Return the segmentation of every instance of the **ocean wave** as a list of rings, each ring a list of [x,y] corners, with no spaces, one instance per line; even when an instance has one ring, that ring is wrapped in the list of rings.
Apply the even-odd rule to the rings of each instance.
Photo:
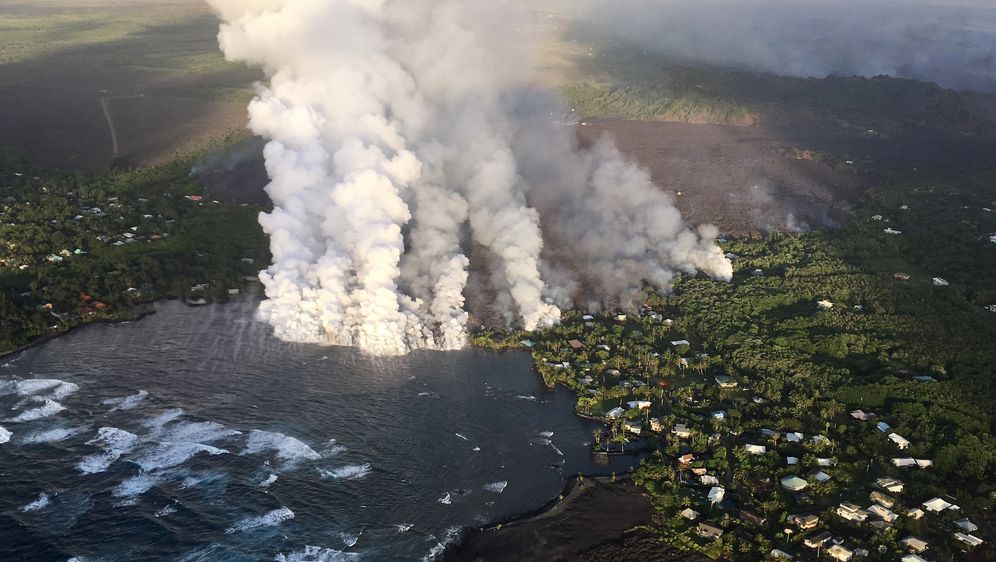
[[[414,527],[414,523],[406,523],[402,524],[397,524],[393,526],[397,530],[397,534],[406,533]]]
[[[248,454],[256,454],[268,451],[274,451],[277,458],[287,463],[294,463],[306,460],[318,460],[322,458],[320,454],[303,442],[293,437],[288,436],[281,433],[253,430],[249,435],[244,452]]]
[[[107,406],[112,406],[111,411],[126,411],[131,410],[139,406],[148,396],[148,391],[141,390],[136,394],[123,397],[104,400],[101,404]]]
[[[161,426],[155,431],[150,433],[150,437],[161,442],[190,443],[200,444],[209,443],[241,434],[241,432],[226,427],[215,422],[205,421],[203,422],[178,422],[165,426]]]
[[[263,488],[267,488],[277,481],[278,477],[276,474],[270,474],[267,478],[258,484],[258,486]]]
[[[177,513],[178,509],[175,503],[171,504],[168,504],[155,512],[154,516],[157,518],[161,518],[173,514]]]
[[[350,548],[356,545],[363,533],[362,528],[360,531],[351,533],[352,532],[344,532],[340,533],[340,538],[345,546]]]
[[[348,450],[346,446],[337,443],[336,439],[330,439],[325,445],[322,449],[320,455],[325,458],[338,455]]]
[[[516,398],[520,400],[532,401],[536,401],[538,397],[531,395],[516,395]]]
[[[293,511],[286,507],[281,507],[261,516],[248,517],[243,519],[225,531],[226,534],[233,534],[263,527],[269,527],[278,525],[287,520],[293,519],[295,515]]]
[[[147,474],[143,474],[126,479],[112,490],[112,496],[122,498],[136,498],[153,488],[161,479],[161,475]],[[124,503],[123,505],[133,505],[133,503]]]
[[[154,433],[162,430],[167,424],[180,418],[185,414],[184,410],[177,408],[171,408],[163,411],[157,415],[148,418],[141,423],[148,428]]]
[[[443,553],[449,545],[453,543],[458,537],[461,531],[456,527],[451,527],[445,531],[442,539],[438,539],[434,536],[430,537],[437,542],[423,558],[423,562],[429,562],[435,559]]]
[[[41,493],[38,498],[31,502],[21,508],[21,512],[33,512],[41,510],[49,506],[51,502],[51,496],[47,493]]]
[[[328,548],[323,548],[316,546],[306,546],[302,549],[288,554],[277,554],[274,559],[277,562],[342,562],[358,560],[361,556],[356,553],[348,553]]]
[[[1,426],[0,427],[0,444],[3,444],[9,442],[13,434],[12,432]]]
[[[469,438],[459,433],[455,433],[455,436],[463,440],[468,441],[469,441]]]
[[[554,434],[554,432],[552,431],[543,431],[538,434],[539,436],[547,439],[551,438]]]
[[[83,431],[83,428],[56,428],[51,430],[39,431],[29,434],[19,441],[23,444],[32,444],[53,443],[60,442],[79,434]]]
[[[98,430],[97,437],[87,442],[88,445],[96,445],[102,448],[103,452],[85,457],[77,464],[77,468],[84,474],[93,474],[105,471],[122,456],[135,448],[139,440],[137,436],[129,432],[114,427],[103,427]]]
[[[173,467],[184,463],[200,453],[206,453],[213,456],[228,454],[226,450],[198,443],[180,442],[164,442],[156,444],[138,457],[131,460],[145,471],[149,471]]]
[[[508,481],[498,481],[490,483],[484,485],[483,488],[485,490],[492,493],[501,494],[508,485]]]
[[[446,492],[445,494],[436,500],[437,502],[442,504],[445,505],[451,505],[452,503],[452,497],[450,493]]]
[[[369,463],[349,465],[330,470],[320,469],[319,472],[322,477],[326,478],[350,480],[355,480],[363,478],[371,472],[372,468]]]
[[[46,399],[43,405],[39,407],[23,411],[16,417],[4,420],[11,423],[20,423],[40,420],[54,415],[67,409],[64,406],[54,400]]]

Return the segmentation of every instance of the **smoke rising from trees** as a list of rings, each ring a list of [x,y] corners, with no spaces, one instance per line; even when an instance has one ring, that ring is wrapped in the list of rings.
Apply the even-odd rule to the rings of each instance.
[[[667,290],[675,273],[700,271],[729,280],[733,268],[715,244],[715,228],[689,229],[667,196],[653,186],[646,172],[624,160],[607,139],[590,148],[579,147],[571,129],[553,122],[560,110],[553,98],[536,89],[527,39],[528,15],[517,2],[465,0],[207,0],[223,21],[218,39],[227,58],[263,68],[267,77],[249,108],[251,130],[269,141],[264,151],[274,209],[259,219],[270,238],[274,264],[260,275],[267,292],[259,313],[284,340],[358,346],[371,353],[389,355],[420,349],[453,349],[466,344],[468,316],[465,304],[471,246],[483,247],[489,256],[486,283],[508,324],[533,329],[559,323],[560,309],[580,298],[595,307],[632,307],[646,284]]]

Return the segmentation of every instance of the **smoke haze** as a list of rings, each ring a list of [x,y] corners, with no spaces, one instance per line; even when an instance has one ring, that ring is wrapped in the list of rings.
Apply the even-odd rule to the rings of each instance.
[[[259,312],[282,339],[358,346],[372,354],[398,354],[417,349],[453,349],[466,344],[468,316],[465,304],[472,246],[484,248],[489,257],[483,282],[507,324],[532,329],[557,324],[562,309],[578,299],[593,307],[631,307],[646,284],[666,290],[676,273],[702,271],[722,280],[731,278],[732,267],[715,244],[715,228],[689,229],[667,196],[653,186],[646,171],[624,161],[608,139],[586,150],[579,147],[571,128],[557,125],[553,116],[562,112],[552,97],[535,89],[528,15],[518,2],[461,0],[207,0],[223,21],[218,40],[227,58],[263,68],[268,78],[249,107],[251,130],[270,141],[264,150],[274,210],[259,219],[270,238],[274,264],[260,275],[268,295]]]
[[[950,88],[996,93],[996,4],[989,0],[579,0],[575,5],[594,31],[676,58],[802,77],[824,77],[828,75],[890,76],[931,81]]]

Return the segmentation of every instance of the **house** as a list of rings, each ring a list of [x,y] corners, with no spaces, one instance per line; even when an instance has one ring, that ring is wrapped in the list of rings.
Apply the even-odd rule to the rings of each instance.
[[[833,308],[835,304],[831,301],[827,300],[821,300],[817,302],[818,309],[819,308],[824,310],[828,310]]]
[[[867,508],[866,511],[878,517],[888,523],[893,523],[898,519],[899,515],[878,504],[874,504]]]
[[[739,511],[739,517],[744,521],[752,525],[757,526],[764,526],[767,521],[764,517],[758,514],[744,510]]]
[[[610,410],[606,413],[606,417],[610,419],[615,419],[620,417],[625,414],[625,410],[620,407],[615,407]]]
[[[959,520],[954,521],[954,524],[967,533],[970,533],[978,530],[978,526],[972,522],[968,518],[964,518]]]
[[[899,480],[891,478],[878,478],[875,485],[884,490],[894,493],[901,493],[904,488],[903,482]]]
[[[662,424],[659,418],[650,418],[649,422],[651,431],[657,433],[662,432]]]
[[[835,465],[835,463],[832,459],[828,458],[817,458],[816,461],[818,466],[823,467],[831,467]]]
[[[747,444],[744,448],[749,454],[758,455],[762,455],[766,453],[766,447],[761,445]]]
[[[888,438],[895,443],[900,450],[903,450],[909,447],[910,442],[906,439],[894,432],[888,435]]]
[[[692,473],[697,476],[701,476],[707,474],[708,470],[707,468],[703,467],[693,467],[691,470]]]
[[[688,340],[682,339],[683,340],[679,340],[671,341],[670,344],[675,347],[688,346],[690,346],[690,342]]]
[[[802,530],[810,530],[816,527],[820,520],[817,515],[809,514],[802,514],[800,515],[794,515],[789,517],[790,522],[794,524]]]
[[[893,458],[892,463],[897,467],[904,468],[916,466],[917,464],[916,460],[912,458]]]
[[[797,465],[799,463],[799,459],[797,457],[789,456],[790,457],[786,457],[786,464],[789,466]]]
[[[973,535],[956,532],[953,536],[958,540],[974,548],[980,545],[985,541]]]
[[[849,562],[854,556],[854,552],[841,545],[834,544],[826,551],[829,556],[841,562]]]
[[[792,560],[792,555],[779,549],[775,548],[770,551],[770,555],[772,559],[787,560]]]
[[[727,413],[724,411],[719,410],[721,411],[715,411],[711,413],[711,417],[714,419],[719,420],[725,420],[726,418]]]
[[[904,548],[914,553],[921,553],[928,549],[928,543],[914,536],[909,536],[899,541],[899,544]]]
[[[782,487],[789,491],[796,492],[803,490],[808,486],[808,482],[794,475],[789,475],[784,477],[780,481]]]
[[[688,453],[679,457],[678,460],[679,464],[684,465],[690,464],[690,463],[694,462],[695,458],[694,454]]]
[[[718,486],[713,486],[710,490],[706,498],[712,503],[717,503],[722,502],[725,496],[725,489]]]
[[[721,537],[724,533],[723,529],[714,526],[707,523],[700,523],[696,529],[697,534],[702,537],[715,540]]]
[[[857,505],[849,503],[841,503],[836,510],[836,513],[844,519],[855,522],[862,522],[866,520],[869,514]]]
[[[639,421],[632,421],[628,420],[623,423],[624,430],[635,435],[640,435],[642,428],[642,423]]]
[[[808,547],[812,549],[816,549],[821,547],[832,539],[831,533],[824,531],[824,532],[806,537],[803,542]]]
[[[689,430],[685,424],[676,424],[672,430],[673,434],[680,438],[687,438],[691,436],[691,430]]]
[[[908,554],[901,557],[901,562],[927,562],[927,560],[915,554]]]
[[[934,286],[942,287],[947,286],[949,286],[949,282],[942,278],[938,277],[933,277],[932,280]]]
[[[580,351],[586,349],[583,343],[576,339],[571,339],[568,343],[572,349],[576,351]]]
[[[723,389],[729,389],[736,388],[738,384],[735,380],[728,376],[724,375],[716,375],[715,380],[719,387]]]
[[[714,486],[720,483],[719,482],[718,479],[714,476],[706,474],[700,476],[699,480],[702,485]]]
[[[861,410],[855,410],[849,413],[855,419],[861,421],[869,421],[877,416],[873,413],[867,413]]]
[[[876,427],[879,431],[884,433],[884,432],[888,431],[892,427],[887,423],[883,421],[878,423],[877,422]]]
[[[822,471],[818,471],[811,475],[816,480],[819,482],[825,482],[831,479],[830,475]]]
[[[917,520],[921,519],[925,514],[925,512],[919,508],[912,508],[907,513],[907,517],[912,519]]]
[[[633,409],[642,410],[651,408],[651,402],[647,401],[638,400],[636,401],[631,401],[627,403],[628,409]]]
[[[680,516],[688,520],[692,521],[698,518],[701,515],[696,511],[695,511],[690,508],[686,508],[680,512]]]
[[[917,375],[912,377],[915,381],[924,383],[928,383],[937,382],[937,380],[933,376],[927,375]]]
[[[590,376],[585,376],[581,377],[577,377],[576,380],[578,383],[584,386],[589,386],[593,384],[594,383],[594,379]]]
[[[915,461],[916,465],[920,468],[928,468],[934,465],[932,460],[924,459],[915,459]]]
[[[804,438],[804,434],[797,432],[790,432],[785,435],[785,439],[789,442],[794,443],[800,443]]]
[[[902,233],[901,231],[890,228],[887,228],[883,230],[886,234],[895,235],[901,235]]]
[[[527,348],[531,349],[535,347],[536,343],[531,340],[527,339],[524,339],[519,342],[520,345]]]
[[[948,502],[938,497],[936,497],[927,501],[923,502],[922,506],[928,511],[936,513],[939,513],[951,507],[953,505]]]
[[[877,503],[882,506],[890,509],[896,504],[896,500],[889,496],[877,491],[872,491],[870,494],[870,498]]]

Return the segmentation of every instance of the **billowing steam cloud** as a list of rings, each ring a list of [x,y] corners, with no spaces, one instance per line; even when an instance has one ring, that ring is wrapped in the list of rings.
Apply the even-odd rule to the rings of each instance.
[[[261,276],[268,297],[259,311],[282,339],[358,346],[375,354],[397,354],[421,348],[457,348],[465,345],[468,319],[465,303],[472,246],[487,254],[487,285],[507,322],[531,329],[559,323],[560,309],[580,297],[593,306],[630,306],[646,283],[666,289],[675,273],[700,271],[728,280],[733,269],[714,243],[716,229],[689,230],[667,196],[653,187],[647,173],[624,161],[607,140],[589,149],[579,149],[570,129],[553,123],[556,104],[534,88],[523,12],[508,2],[464,0],[207,0],[223,20],[219,40],[227,58],[262,67],[269,79],[250,106],[250,128],[270,141],[265,150],[274,210],[259,219],[270,238],[274,262]]]
[[[673,57],[794,76],[823,77],[832,74],[870,76],[883,75],[932,81],[951,88],[996,93],[996,3],[988,0],[572,0],[573,9],[585,14],[593,30]]]

